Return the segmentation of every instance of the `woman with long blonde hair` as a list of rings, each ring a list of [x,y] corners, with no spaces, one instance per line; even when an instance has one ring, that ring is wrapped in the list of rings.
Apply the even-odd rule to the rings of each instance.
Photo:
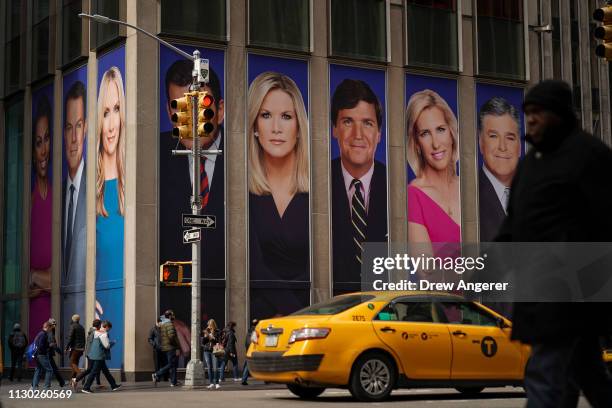
[[[250,226],[250,279],[255,280],[309,281],[309,205],[308,120],[302,95],[295,82],[287,76],[276,72],[264,72],[255,78],[250,86],[248,94],[248,117],[247,138],[248,142]]]
[[[216,389],[220,388],[219,379],[219,373],[218,369],[219,365],[218,359],[214,352],[214,346],[220,342],[221,338],[219,329],[214,319],[209,319],[205,327],[202,331],[201,344],[204,358],[203,359],[206,363],[207,367],[209,383],[208,389],[216,388]]]

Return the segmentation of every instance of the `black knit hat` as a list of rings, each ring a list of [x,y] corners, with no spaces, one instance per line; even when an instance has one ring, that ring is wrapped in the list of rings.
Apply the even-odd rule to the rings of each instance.
[[[553,112],[564,118],[575,118],[573,107],[572,91],[570,87],[566,82],[557,80],[546,80],[539,83],[530,89],[525,97],[523,104],[523,109],[529,105],[537,105]]]

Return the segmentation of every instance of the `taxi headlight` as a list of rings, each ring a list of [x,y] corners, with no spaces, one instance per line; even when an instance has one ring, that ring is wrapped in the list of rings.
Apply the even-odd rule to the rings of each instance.
[[[327,337],[331,330],[330,328],[304,328],[298,329],[292,331],[291,335],[288,341],[289,345],[297,341],[300,341],[312,339],[321,339]]]
[[[254,344],[258,344],[258,334],[256,330],[253,330],[251,335],[250,342]]]

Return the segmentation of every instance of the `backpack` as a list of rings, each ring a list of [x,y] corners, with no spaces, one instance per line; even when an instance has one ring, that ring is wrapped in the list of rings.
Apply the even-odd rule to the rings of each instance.
[[[17,349],[24,348],[26,345],[26,339],[24,334],[20,332],[13,335],[12,344],[14,348],[19,348]]]
[[[29,361],[33,361],[36,357],[38,349],[38,347],[36,343],[37,338],[38,339],[38,335],[37,337],[30,345],[26,348],[25,355],[28,360]]]

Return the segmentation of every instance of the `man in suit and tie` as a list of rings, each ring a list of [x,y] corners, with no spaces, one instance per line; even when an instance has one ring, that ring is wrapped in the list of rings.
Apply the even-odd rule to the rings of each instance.
[[[483,160],[483,164],[479,171],[479,203],[480,225],[480,241],[485,242],[493,241],[506,215],[511,183],[514,176],[521,153],[520,140],[520,122],[518,110],[506,100],[500,97],[495,97],[484,103],[479,112],[479,147]]]
[[[387,207],[386,168],[384,164],[375,160],[376,149],[381,139],[382,118],[383,114],[380,102],[369,86],[361,80],[345,79],[338,86],[334,92],[331,103],[331,121],[333,129],[333,136],[337,141],[341,157],[332,160],[332,230],[334,293],[339,293],[360,289],[360,276],[363,257],[363,243],[368,242],[387,242]]]
[[[190,261],[192,256],[192,246],[183,244],[183,229],[181,223],[181,213],[192,213],[190,201],[192,194],[192,169],[193,157],[172,156],[171,150],[192,149],[192,139],[176,140],[169,131],[160,134],[160,264],[169,261]],[[224,155],[206,155],[201,159],[200,173],[196,182],[200,183],[202,206],[201,214],[216,215],[216,229],[204,229],[201,248],[203,257],[202,262],[202,277],[209,279],[223,279],[225,274],[224,187]],[[215,71],[211,68],[209,74],[209,82],[202,90],[211,93],[215,101],[212,107],[214,114],[212,122],[215,127],[209,137],[199,139],[202,149],[223,149],[223,141],[224,101],[221,94],[221,84]],[[166,109],[169,121],[175,110],[170,107],[170,102],[174,99],[181,98],[187,92],[192,81],[192,61],[184,60],[176,60],[168,70],[165,77],[165,89],[167,100]],[[180,310],[180,304],[163,306]]]
[[[67,338],[71,316],[75,314],[85,315],[86,241],[86,168],[83,154],[87,132],[86,107],[86,89],[84,83],[77,80],[69,89],[66,95],[64,103],[64,140],[66,172],[63,184],[62,227],[62,271],[61,282],[62,304],[62,339]]]

